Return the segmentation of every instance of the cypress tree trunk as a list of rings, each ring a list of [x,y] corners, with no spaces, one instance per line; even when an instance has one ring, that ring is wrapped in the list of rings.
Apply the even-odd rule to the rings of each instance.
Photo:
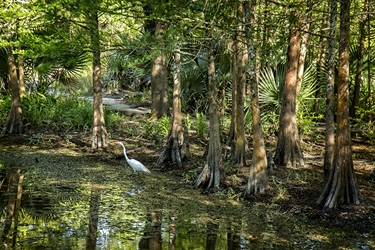
[[[326,110],[325,117],[326,127],[325,142],[324,169],[324,182],[328,181],[334,158],[335,143],[334,126],[334,86],[335,82],[334,78],[335,62],[335,42],[336,38],[337,8],[337,0],[331,0],[330,29],[330,38],[328,48],[328,80],[326,90]]]
[[[358,47],[357,64],[355,80],[354,92],[352,104],[350,107],[350,114],[352,118],[356,117],[356,110],[359,105],[360,99],[360,93],[362,78],[363,65],[363,61],[365,46],[365,35],[366,37],[365,25],[367,21],[364,16],[363,14],[359,18],[362,20],[359,22],[359,26],[358,28],[360,33],[360,37],[358,43]],[[364,3],[364,7],[363,11],[364,13],[368,12],[366,3],[365,5]]]
[[[312,12],[312,0],[308,0],[307,3],[308,7],[307,5],[306,17],[305,21],[304,30],[308,31],[303,34],[302,38],[301,47],[299,55],[298,70],[297,69],[296,96],[300,95],[300,90],[302,85],[303,77],[305,62],[308,46],[309,41],[310,39]]]
[[[245,148],[246,150],[246,143],[244,127],[244,102],[246,79],[246,72],[245,70],[248,59],[248,55],[246,43],[244,41],[245,38],[244,33],[244,11],[242,2],[238,2],[237,7],[237,16],[238,22],[236,30],[235,46],[236,60],[236,69],[235,74],[236,84],[235,83],[236,92],[235,90],[236,96],[232,101],[236,103],[235,117],[234,136],[234,143],[232,143],[232,149],[231,162],[236,164],[239,166],[244,166],[246,163]]]
[[[21,96],[26,94],[25,82],[24,67],[24,63],[22,55],[19,55],[18,58],[18,66],[19,78],[19,82],[20,94]]]
[[[337,137],[336,152],[331,173],[330,174],[329,179],[324,189],[317,202],[318,205],[322,205],[324,209],[334,209],[341,204],[359,204],[360,194],[357,185],[353,166],[351,142],[350,131],[349,108],[349,52],[350,30],[350,0],[342,0],[340,3],[340,42],[339,57],[338,80],[338,92],[337,115]]]
[[[22,116],[22,109],[19,90],[18,85],[18,81],[16,64],[12,49],[12,46],[7,48],[8,57],[9,71],[9,75],[11,87],[12,101],[9,117],[5,125],[5,133],[14,134],[18,134],[22,133],[23,129]]]
[[[253,145],[253,153],[248,182],[244,195],[245,196],[255,195],[259,193],[263,193],[268,187],[267,174],[267,159],[265,145],[263,137],[262,125],[261,120],[259,103],[258,90],[258,81],[256,63],[252,62],[250,66],[249,78],[250,82],[250,90],[252,117]],[[250,6],[247,1],[244,5],[246,12],[246,21],[248,29],[246,33],[250,33],[252,31],[255,19],[255,14],[256,0],[252,0]],[[249,44],[248,48],[250,60],[254,60],[255,53],[252,41],[249,41],[248,44]]]
[[[365,7],[367,11],[367,42],[368,40],[367,49],[367,61],[370,62],[371,62],[372,59],[371,54],[371,41],[372,43],[371,34],[371,22],[369,9],[370,5],[370,0],[365,0]],[[371,90],[372,85],[371,76],[371,67],[367,67],[367,92],[366,101],[368,102],[367,104],[369,109],[371,109],[372,105]]]
[[[275,157],[274,160],[276,164],[285,166],[290,165],[295,167],[302,166],[304,163],[299,137],[296,119],[296,85],[299,56],[301,35],[300,30],[300,20],[299,16],[294,16],[291,21],[291,25],[289,39],[289,44],[287,58],[287,63],[285,79],[283,90],[282,103],[279,124],[279,131]]]
[[[237,72],[236,55],[236,44],[234,40],[233,43],[233,47],[232,45],[233,51],[233,55],[231,67],[232,67],[232,77],[231,92],[232,100],[231,119],[230,130],[228,135],[228,139],[227,140],[226,145],[230,146],[234,144],[235,133],[235,129],[237,121],[236,122],[237,104],[236,100],[237,92],[237,83],[236,76]]]
[[[102,100],[102,87],[101,66],[100,51],[99,28],[98,12],[93,12],[90,19],[91,27],[90,25],[91,33],[91,44],[93,51],[93,70],[92,74],[93,80],[93,122],[92,129],[93,133],[92,142],[92,149],[100,149],[108,145],[108,135],[105,126],[104,112]]]
[[[181,100],[180,95],[181,91],[180,68],[181,70],[180,55],[180,51],[178,47],[174,54],[174,81],[173,98],[172,115],[172,119],[171,126],[167,141],[166,146],[164,150],[157,161],[156,165],[159,165],[165,163],[171,166],[175,165],[181,168],[183,159],[184,159],[190,155],[189,150],[188,144],[187,135],[184,130],[182,123]]]
[[[209,140],[207,160],[205,165],[202,171],[198,177],[193,184],[195,188],[205,186],[207,189],[212,188],[216,191],[218,190],[220,185],[221,177],[220,173],[222,168],[222,157],[220,137],[219,124],[218,118],[217,95],[217,90],[215,74],[215,69],[214,54],[212,42],[212,29],[209,35],[210,40],[208,45],[209,49],[208,77],[209,87],[208,85],[209,107],[209,114],[210,136]]]
[[[327,27],[328,19],[324,13],[323,15],[321,24],[321,28],[320,35],[318,44],[317,65],[317,82],[320,83],[323,81],[321,79],[324,73],[324,64],[326,57],[327,50],[326,49],[326,38],[324,37],[325,31]],[[315,92],[314,109],[316,114],[320,114],[321,112],[320,102],[319,99],[322,95],[323,94],[322,89],[320,85],[317,85],[317,89]],[[324,10],[328,12],[329,8],[327,3],[324,3]]]
[[[167,63],[165,58],[164,51],[161,51],[156,57],[153,61],[151,65],[151,92],[152,97],[151,110],[151,116],[158,119],[165,115],[169,114],[168,89],[168,74]],[[163,35],[166,31],[167,27],[167,24],[160,22],[156,22],[155,34],[156,38],[161,45],[164,45],[164,40]],[[161,50],[164,48],[161,46]]]

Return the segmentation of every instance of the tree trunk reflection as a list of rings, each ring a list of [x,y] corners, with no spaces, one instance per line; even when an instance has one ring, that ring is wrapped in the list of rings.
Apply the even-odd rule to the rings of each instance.
[[[176,229],[176,225],[177,213],[175,212],[176,210],[172,208],[172,210],[170,216],[169,233],[169,250],[175,250],[176,248],[176,236],[177,232]]]
[[[9,235],[10,237],[11,231],[12,222],[14,219],[14,226],[12,244],[13,248],[16,244],[17,235],[18,221],[18,217],[20,208],[22,193],[22,184],[24,176],[21,173],[21,169],[11,165],[10,170],[10,174],[8,188],[8,205],[6,208],[6,217],[4,225],[4,229],[2,239],[3,245],[5,249],[7,249],[8,241]]]
[[[234,219],[230,222],[229,223],[227,231],[227,249],[230,250],[234,250],[241,249],[240,246],[240,240],[239,231],[241,220],[236,218],[232,218]]]
[[[206,246],[206,250],[215,250],[217,235],[217,233],[219,226],[218,224],[210,222],[208,222],[207,225],[207,231]]]
[[[139,243],[139,249],[142,250],[161,250],[162,248],[161,226],[161,213],[152,211],[148,216],[149,217],[146,223],[146,227],[142,238]]]
[[[100,203],[100,197],[101,189],[98,184],[93,183],[91,189],[90,207],[89,214],[89,227],[88,234],[86,240],[86,250],[95,250],[96,246],[98,227],[98,222]]]

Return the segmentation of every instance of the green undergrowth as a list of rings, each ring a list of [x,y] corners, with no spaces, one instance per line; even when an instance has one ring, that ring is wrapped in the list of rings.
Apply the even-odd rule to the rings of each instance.
[[[49,126],[55,129],[75,129],[82,130],[91,127],[93,110],[92,109],[92,105],[87,99],[76,96],[58,95],[46,95],[38,93],[35,93],[30,95],[26,95],[21,98],[22,108],[22,115],[24,126],[29,127]],[[0,99],[0,123],[3,124],[7,121],[11,104],[11,99],[9,95]],[[107,109],[104,110],[106,125],[111,126],[119,121],[120,117],[117,113]]]

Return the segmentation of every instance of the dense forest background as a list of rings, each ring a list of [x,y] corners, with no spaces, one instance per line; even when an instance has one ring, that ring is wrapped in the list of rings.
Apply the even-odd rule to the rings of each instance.
[[[156,137],[166,145],[156,164],[179,168],[189,156],[188,130],[194,121],[197,135],[207,139],[206,162],[202,170],[193,183],[196,188],[202,187],[220,190],[224,174],[224,168],[250,165],[250,173],[245,193],[248,197],[264,193],[267,188],[267,169],[274,165],[298,167],[304,165],[303,149],[300,144],[301,135],[315,136],[313,128],[319,127],[325,130],[325,149],[324,178],[326,186],[317,204],[330,210],[343,203],[359,204],[361,196],[356,184],[352,156],[350,131],[355,127],[368,142],[373,143],[375,139],[374,118],[375,58],[374,49],[374,7],[370,0],[335,2],[253,0],[235,1],[170,1],[154,0],[132,1],[2,1],[0,13],[0,76],[1,80],[0,119],[4,133],[18,134],[30,129],[46,127],[66,130],[73,129],[92,136],[91,148],[98,150],[107,147],[112,129],[116,129],[120,118],[118,114],[103,109],[102,94],[123,91],[141,92],[145,94],[127,95],[127,102],[151,106],[151,114],[144,124],[148,125],[148,135]],[[272,153],[265,147],[264,138],[272,135],[278,136],[276,148]],[[93,95],[93,108],[87,108],[80,96]],[[247,155],[249,145],[253,147],[252,156]],[[157,127],[152,122],[166,125]],[[252,135],[252,141],[248,141],[248,135]]]

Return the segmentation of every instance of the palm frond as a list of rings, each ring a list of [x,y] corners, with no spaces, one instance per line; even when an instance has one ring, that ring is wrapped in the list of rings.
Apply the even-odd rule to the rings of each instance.
[[[270,68],[266,68],[260,73],[259,82],[259,99],[260,107],[264,109],[268,109],[273,110],[277,112],[280,108],[282,95],[282,90],[284,82],[285,74],[285,67],[281,66],[278,66],[275,71]]]
[[[259,100],[261,111],[261,117],[264,124],[269,124],[273,127],[275,127],[281,110],[282,93],[285,79],[285,64],[278,64],[275,69],[270,68],[266,68],[261,71],[259,79]],[[308,106],[309,100],[313,99],[315,92],[319,89],[317,82],[316,71],[316,67],[310,63],[305,69],[302,82],[301,89],[299,96],[297,96],[297,102],[300,108],[299,108],[298,112],[308,112]]]
[[[192,62],[188,63],[187,61],[183,63],[185,67],[182,67],[181,74],[181,78],[182,88],[181,93],[182,103],[185,110],[187,110],[191,107],[196,107],[201,106],[199,107],[207,106],[201,101],[206,100],[207,87],[206,84],[207,72],[207,68],[201,66],[194,62],[195,61],[189,60]],[[195,109],[190,111],[196,111]],[[188,60],[187,58],[183,60]]]
[[[300,93],[298,97],[296,97],[302,101],[303,101],[310,97],[314,95],[315,92],[319,89],[317,81],[316,72],[316,68],[312,65],[314,64],[309,64],[311,65],[308,65],[303,74],[302,84]]]
[[[53,83],[61,84],[65,86],[69,90],[73,90],[78,88],[78,83],[77,78],[87,65],[88,59],[86,53],[72,50],[70,51],[61,52],[61,54],[50,56],[40,57],[34,60],[33,61],[32,70],[37,72],[39,80],[38,87],[38,91],[45,92],[49,87]]]

